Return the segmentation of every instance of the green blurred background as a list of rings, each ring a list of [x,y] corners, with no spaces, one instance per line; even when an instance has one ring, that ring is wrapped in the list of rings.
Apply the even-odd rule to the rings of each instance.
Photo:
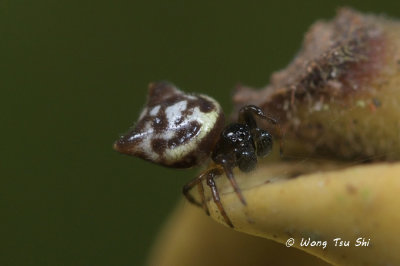
[[[200,2],[176,1],[20,1],[2,0],[0,4],[1,113],[2,137],[0,192],[0,265],[139,265],[143,264],[155,238],[167,216],[181,196],[181,186],[196,175],[196,169],[182,170],[167,169],[130,157],[120,155],[112,150],[112,142],[135,121],[146,99],[147,84],[151,81],[170,80],[185,90],[208,94],[220,101],[227,113],[231,107],[230,97],[232,89],[238,82],[258,87],[266,84],[272,71],[282,68],[288,63],[299,48],[303,35],[311,24],[319,18],[332,19],[338,6],[348,5],[366,12],[381,13],[400,18],[400,1],[266,1],[260,2],[228,1],[204,1]]]

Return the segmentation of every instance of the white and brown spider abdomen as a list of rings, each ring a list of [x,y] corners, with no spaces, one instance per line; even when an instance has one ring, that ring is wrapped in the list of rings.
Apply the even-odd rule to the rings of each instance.
[[[149,84],[149,93],[147,103],[140,116],[138,121],[132,130],[115,142],[114,147],[119,152],[130,155],[136,156],[149,161],[169,167],[188,168],[199,164],[208,158],[214,147],[224,126],[224,116],[220,105],[213,99],[205,95],[187,94],[177,89],[173,84],[166,82],[158,82]]]

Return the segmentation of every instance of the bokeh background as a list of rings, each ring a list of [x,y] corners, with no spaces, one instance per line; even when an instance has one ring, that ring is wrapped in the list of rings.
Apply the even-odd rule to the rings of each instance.
[[[299,48],[304,33],[316,19],[331,19],[339,6],[350,6],[365,12],[381,13],[400,18],[400,3],[396,1],[220,1],[34,1],[20,1],[2,0],[0,4],[0,69],[2,144],[1,154],[0,199],[0,265],[142,265],[162,225],[181,196],[181,186],[196,175],[197,169],[183,170],[166,169],[135,158],[120,155],[112,150],[112,142],[135,121],[146,99],[147,84],[151,81],[170,80],[185,90],[208,94],[217,99],[228,113],[231,107],[230,97],[233,88],[239,83],[260,87],[266,84],[272,71],[282,68],[288,63]]]

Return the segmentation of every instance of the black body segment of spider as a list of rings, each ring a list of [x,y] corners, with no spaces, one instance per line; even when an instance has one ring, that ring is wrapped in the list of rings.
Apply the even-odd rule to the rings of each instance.
[[[137,123],[128,133],[120,137],[114,144],[114,149],[122,153],[138,157],[163,166],[177,168],[187,168],[199,165],[211,157],[213,163],[211,167],[192,181],[183,186],[183,193],[189,201],[203,208],[209,214],[204,193],[203,179],[210,188],[213,199],[225,221],[229,226],[234,227],[221,202],[218,190],[214,180],[225,173],[241,202],[246,206],[246,201],[242,194],[240,189],[235,180],[232,170],[237,167],[245,173],[254,169],[257,163],[257,157],[265,156],[272,150],[272,138],[268,131],[258,128],[256,118],[263,119],[275,125],[277,121],[271,117],[265,115],[259,107],[252,105],[246,106],[240,109],[237,123],[232,123],[224,127],[224,115],[218,102],[208,96],[199,94],[188,94],[181,91],[169,82],[150,83],[147,103],[141,114]],[[197,202],[190,194],[190,190],[197,185],[201,202]]]
[[[195,179],[184,186],[183,193],[190,202],[203,207],[207,214],[209,213],[205,200],[204,191],[202,181],[206,180],[207,185],[210,187],[213,199],[226,223],[231,227],[234,227],[231,221],[226,213],[220,200],[219,192],[213,179],[225,173],[238,197],[244,206],[247,204],[245,199],[240,190],[233,175],[232,169],[237,166],[242,172],[248,172],[254,169],[257,163],[257,157],[263,157],[269,154],[272,148],[273,142],[271,134],[267,131],[257,127],[256,117],[267,120],[273,124],[277,124],[276,120],[265,115],[260,108],[253,105],[249,105],[241,108],[239,112],[238,123],[232,123],[226,126],[222,132],[211,155],[214,165]],[[202,203],[197,203],[189,193],[192,188],[197,185],[199,188],[199,192]]]

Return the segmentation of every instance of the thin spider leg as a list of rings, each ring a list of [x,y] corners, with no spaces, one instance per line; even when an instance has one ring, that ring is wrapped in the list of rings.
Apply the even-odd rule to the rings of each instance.
[[[243,195],[242,194],[241,190],[236,182],[236,181],[233,174],[231,167],[230,167],[226,164],[224,164],[223,167],[227,177],[229,180],[231,184],[234,189],[235,192],[239,198],[243,205],[247,205],[246,201]]]
[[[256,127],[256,123],[254,117],[255,116],[259,117],[266,120],[272,124],[277,126],[278,122],[279,121],[272,116],[263,112],[262,109],[256,106],[252,105],[248,105],[243,107],[239,110],[239,114],[238,119],[240,124],[244,122],[250,126],[252,128]]]
[[[279,141],[279,145],[280,157],[283,158],[284,148],[284,133],[282,128],[280,124],[279,125],[278,123],[274,125],[278,128]]]
[[[255,114],[259,116],[264,117],[264,114],[263,114],[261,109],[257,107],[252,105],[242,107],[239,111],[238,118],[238,122],[242,124],[246,124],[252,129],[257,127],[256,119],[255,121],[254,114]]]
[[[271,124],[275,125],[279,125],[278,122],[278,120],[273,117],[272,116],[268,114],[266,116],[265,113],[263,118],[270,122]]]
[[[217,206],[220,212],[226,223],[227,224],[231,227],[234,228],[234,227],[231,221],[227,215],[223,206],[220,200],[219,193],[214,180],[214,173],[210,172],[210,174],[207,178],[207,185],[210,187],[212,194],[214,202]]]
[[[184,195],[187,199],[188,201],[197,206],[202,207],[205,211],[207,215],[209,215],[209,211],[206,202],[205,198],[204,189],[202,182],[204,180],[211,174],[221,174],[219,169],[214,167],[207,170],[201,174],[196,178],[192,180],[185,185],[182,190]],[[198,187],[198,191],[200,195],[201,202],[196,201],[194,197],[190,194],[190,190],[197,185]]]
[[[279,125],[278,124],[279,132],[278,134],[280,135],[279,144],[280,144],[279,148],[280,152],[280,157],[283,158],[284,150],[284,137],[281,126]]]
[[[202,204],[196,201],[192,195],[190,193],[191,189],[195,186],[201,183],[204,178],[204,176],[202,173],[201,175],[187,183],[183,188],[182,191],[184,195],[187,199],[188,201],[197,206],[202,207]],[[204,195],[204,189],[203,191],[203,196],[200,197],[203,197]]]
[[[204,210],[208,216],[210,215],[209,210],[206,203],[203,184],[204,183],[200,182],[198,184],[198,190],[201,200],[202,206]]]

